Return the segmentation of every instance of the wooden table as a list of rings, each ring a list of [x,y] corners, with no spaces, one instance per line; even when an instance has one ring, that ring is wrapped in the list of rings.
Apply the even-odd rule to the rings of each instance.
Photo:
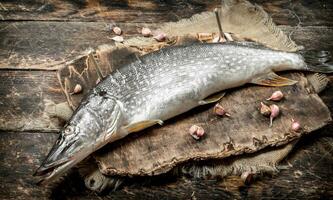
[[[219,0],[203,2],[195,0],[147,1],[143,2],[118,0],[105,3],[94,0],[70,1],[49,0],[21,1],[16,0],[0,2],[0,77],[0,199],[110,199],[114,198],[125,199],[217,199],[232,198],[240,199],[255,198],[296,199],[300,198],[313,199],[333,199],[333,126],[330,125],[321,130],[302,138],[292,153],[280,166],[286,166],[276,175],[263,177],[250,185],[244,185],[238,177],[231,177],[224,180],[181,180],[171,177],[155,178],[146,183],[141,179],[116,191],[98,195],[85,189],[83,182],[75,171],[57,183],[44,188],[35,185],[36,180],[32,175],[50,149],[62,124],[58,119],[47,117],[44,112],[44,99],[50,99],[58,103],[66,100],[56,79],[56,69],[64,62],[74,58],[88,48],[95,48],[99,45],[111,42],[112,33],[109,29],[109,24],[116,23],[125,31],[125,39],[138,33],[136,29],[143,26],[155,27],[158,23],[178,20],[206,10],[211,10],[219,4]],[[333,2],[329,0],[312,1],[308,0],[297,0],[293,1],[279,0],[274,1],[262,0],[255,0],[255,2],[263,6],[265,10],[273,16],[274,21],[298,43],[308,49],[333,51]],[[320,96],[333,112],[333,82]]]

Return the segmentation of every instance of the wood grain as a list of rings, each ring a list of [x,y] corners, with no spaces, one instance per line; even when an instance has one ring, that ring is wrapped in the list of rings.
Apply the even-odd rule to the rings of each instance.
[[[333,138],[332,136],[333,126],[329,126],[301,139],[293,152],[286,161],[284,161],[280,172],[272,176],[267,175],[260,178],[250,185],[244,185],[238,177],[232,177],[222,180],[198,180],[180,179],[170,176],[158,176],[153,179],[137,179],[128,183],[119,190],[102,194],[92,193],[86,189],[76,170],[71,171],[65,178],[47,187],[40,187],[35,184],[37,180],[32,175],[43,159],[57,136],[56,134],[23,132],[19,133],[7,132],[0,132],[0,157],[2,161],[0,164],[0,199],[45,199],[188,199],[195,197],[199,199],[263,199],[267,198],[272,199],[320,199],[328,199],[332,197],[333,193],[332,189],[333,185],[332,171],[331,167],[333,160]]]
[[[0,22],[0,69],[31,69],[54,70],[64,63],[80,56],[88,49],[96,49],[99,45],[108,44],[113,44],[113,40],[109,39],[113,36],[106,23],[100,22],[34,22],[29,21],[25,22]],[[333,49],[333,44],[326,41],[332,41],[333,37],[333,28],[327,27],[300,27],[280,26],[297,43],[311,49]],[[127,24],[120,25],[125,33],[124,37],[127,39],[138,34],[137,27],[147,26],[144,24],[127,23]],[[157,24],[149,24],[153,29]]]
[[[110,23],[113,22],[131,22],[140,23],[176,21],[180,19],[192,16],[193,14],[208,10],[212,10],[220,4],[219,0],[208,1],[188,0],[184,1],[178,0],[158,1],[150,0],[142,2],[137,0],[133,1],[120,0],[107,2],[98,0],[66,1],[55,0],[49,1],[33,0],[35,1],[22,1],[17,0],[2,2],[0,6],[0,15],[2,20],[13,21],[27,20],[32,21],[102,21]],[[333,18],[331,14],[333,11],[333,2],[328,0],[322,1],[313,1],[309,0],[295,1],[278,0],[274,1],[264,0],[252,0],[251,2],[261,4],[265,10],[270,13],[277,24],[284,25],[290,25],[295,26],[299,24],[303,26],[333,26]]]
[[[65,1],[55,0],[47,1],[35,0],[33,1],[9,1],[1,3],[0,15],[3,20],[14,21],[20,20],[59,21],[106,21],[110,23],[115,22],[127,22],[129,21],[137,23],[144,22],[156,22],[175,21],[181,18],[188,17],[196,13],[212,9],[219,5],[220,0],[206,1],[189,0],[183,1],[179,0],[159,1],[150,0],[146,1],[140,1],[136,0],[132,1],[122,0],[110,1],[90,0],[74,1],[76,0]]]
[[[56,77],[56,72],[52,71],[48,71],[47,73],[43,73],[43,71],[13,71],[9,70],[5,71],[3,70],[0,74],[0,83],[1,87],[0,92],[0,130],[11,130],[15,131],[24,130],[54,131],[58,130],[61,124],[57,118],[50,118],[45,111],[45,99],[51,100],[57,103],[67,101],[62,93]]]
[[[0,1],[0,25],[0,68],[10,68],[16,70],[0,70],[0,111],[2,120],[0,129],[12,130],[15,132],[0,132],[0,199],[191,199],[329,199],[333,197],[332,154],[332,125],[301,139],[294,152],[283,164],[289,168],[272,177],[265,177],[248,186],[241,183],[239,179],[233,177],[221,181],[211,180],[180,180],[170,177],[160,177],[145,184],[141,179],[116,191],[101,195],[87,191],[75,171],[55,185],[47,187],[37,187],[31,174],[41,162],[57,137],[54,133],[60,126],[49,128],[48,124],[57,124],[52,118],[43,123],[37,123],[29,128],[33,132],[19,132],[36,121],[42,121],[43,100],[47,94],[57,102],[66,100],[59,92],[59,86],[55,79],[55,73],[41,70],[54,70],[57,65],[80,55],[85,49],[109,42],[107,38],[110,34],[107,28],[110,23],[118,23],[126,32],[126,37],[136,33],[136,26],[140,27],[165,21],[175,21],[199,12],[213,9],[220,2],[214,0],[205,2],[194,0],[148,1],[144,2],[116,0],[99,6],[98,1],[61,1],[55,0],[45,1],[39,0],[23,1],[19,0],[11,1]],[[332,7],[333,1],[326,0],[320,1],[301,0],[293,1],[279,0],[275,1],[254,0],[270,13],[277,24],[284,25],[293,33],[291,37],[306,48],[319,50],[324,49],[332,51],[333,41],[332,27],[333,17]],[[332,90],[332,84],[320,96],[333,112]],[[50,92],[47,87],[56,88]],[[36,68],[42,71],[29,71]],[[15,115],[8,114],[13,111]]]
[[[31,22],[1,22],[0,25],[0,53],[0,64],[1,68],[24,68],[47,69],[62,64],[67,61],[69,61],[82,54],[86,50],[90,48],[95,48],[99,45],[107,43],[112,43],[111,37],[112,37],[111,31],[107,29],[107,24],[103,23],[59,22]]]
[[[58,103],[66,101],[66,97],[61,94],[61,89],[56,77],[56,71],[40,71],[36,69],[33,71],[28,70],[34,68],[33,64],[28,66],[23,66],[27,70],[12,70],[21,67],[17,66],[12,69],[2,69],[0,75],[0,98],[1,102],[0,107],[0,129],[5,130],[19,131],[21,130],[58,131],[62,124],[55,118],[49,118],[44,112],[45,100],[48,99]],[[328,50],[333,54],[333,43],[328,41],[333,41],[333,28],[313,27],[299,28],[282,26],[283,29],[293,33],[291,36],[298,44],[303,45],[308,49],[321,50]],[[57,55],[58,54],[47,50],[49,49],[41,46],[39,50],[37,46],[28,53],[27,51],[26,55],[42,59],[31,60],[31,62],[41,62],[46,57]],[[20,60],[23,56],[15,58],[9,57],[8,60],[0,58],[0,62],[10,62],[16,60]],[[84,44],[86,40],[90,44],[95,43],[87,33],[87,38],[78,44]],[[68,44],[63,47],[64,49],[75,46],[75,40],[73,39]],[[71,56],[67,57],[68,59],[76,57],[81,54],[79,50]],[[39,34],[30,34],[33,35],[32,40],[37,40]],[[42,65],[42,69],[48,69],[47,63]],[[6,48],[6,45],[0,45],[0,48]],[[3,67],[8,66],[7,64],[2,64]],[[22,36],[17,36],[16,40]],[[58,53],[62,52],[59,49]],[[56,47],[58,44],[54,44]]]

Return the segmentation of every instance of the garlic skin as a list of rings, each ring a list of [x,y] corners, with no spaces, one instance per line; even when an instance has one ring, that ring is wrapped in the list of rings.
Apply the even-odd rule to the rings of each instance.
[[[254,178],[254,174],[249,171],[246,171],[241,174],[241,178],[244,183],[244,184],[248,184],[252,182]]]
[[[153,38],[159,42],[161,42],[165,41],[167,36],[166,35],[165,33],[158,31],[154,33],[154,37]]]
[[[120,28],[116,26],[112,28],[112,31],[117,35],[121,35],[122,33],[122,32],[121,28]]]
[[[122,36],[117,36],[110,38],[116,42],[123,42],[124,40]]]
[[[220,41],[220,37],[218,36],[217,36],[213,38],[212,43],[218,43]]]
[[[230,33],[224,32],[224,35],[227,41],[234,41]]]
[[[152,32],[149,28],[143,27],[141,31],[141,33],[144,37],[148,37],[152,35]]]
[[[213,38],[212,43],[221,43],[226,42],[226,39],[223,37],[217,36]]]
[[[284,96],[282,92],[280,91],[275,91],[271,96],[271,97],[266,100],[270,101],[280,101]]]
[[[280,111],[278,106],[274,104],[273,103],[270,107],[271,111],[270,118],[270,123],[269,127],[272,127],[273,121],[278,115],[279,115]]]
[[[301,130],[301,126],[299,122],[294,120],[295,119],[292,119],[291,130],[295,132],[299,132]]]
[[[218,115],[219,116],[225,116],[230,117],[231,115],[225,111],[224,107],[223,107],[219,104],[217,103],[214,107],[214,114]]]
[[[198,140],[204,136],[205,132],[203,128],[199,126],[195,125],[192,125],[189,130],[189,134],[195,139]]]
[[[271,115],[271,111],[270,107],[263,103],[264,102],[259,102],[261,103],[260,112],[263,116],[268,117]]]

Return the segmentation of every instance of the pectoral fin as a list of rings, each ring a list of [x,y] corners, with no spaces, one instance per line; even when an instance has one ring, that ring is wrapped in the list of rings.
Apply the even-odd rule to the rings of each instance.
[[[156,124],[163,125],[163,121],[159,119],[154,119],[156,120],[147,120],[131,124],[128,125],[123,128],[129,132],[127,133],[137,132],[144,129],[154,125]]]
[[[225,96],[226,92],[222,92],[224,91],[211,95],[204,99],[200,101],[199,100],[199,105],[204,105],[217,102]]]
[[[278,75],[273,72],[271,72],[271,73],[263,75],[252,80],[251,83],[258,84],[258,85],[271,86],[283,86],[292,85],[298,82],[294,80],[293,80],[283,77],[282,77]]]

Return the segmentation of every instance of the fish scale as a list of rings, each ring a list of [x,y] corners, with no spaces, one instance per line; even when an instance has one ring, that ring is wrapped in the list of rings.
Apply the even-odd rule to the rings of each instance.
[[[180,112],[184,112],[194,107],[197,102],[211,94],[230,87],[235,87],[243,84],[250,79],[252,74],[261,70],[267,65],[272,65],[277,60],[283,60],[288,61],[290,53],[278,52],[252,45],[230,44],[199,44],[201,45],[183,46],[164,49],[156,53],[147,55],[126,66],[121,67],[117,72],[111,74],[97,86],[96,90],[105,90],[124,103],[124,109],[129,115],[129,121],[133,123],[147,119],[156,118],[164,120],[174,116],[172,111],[171,113],[160,111],[160,117],[153,105],[147,105],[147,95],[153,94],[156,99],[150,99],[150,102],[158,102],[156,107],[160,109],[164,105],[172,104],[177,110],[179,106],[174,106],[176,99],[183,104]],[[260,60],[253,62],[247,62],[253,57],[259,56],[266,56],[268,61]],[[236,75],[243,74],[245,78],[244,80],[238,80],[232,74]],[[143,109],[148,114],[142,114]],[[275,56],[281,53],[282,57]],[[153,109],[152,112],[146,108]],[[126,88],[121,90],[117,88]],[[144,101],[146,106],[142,105]]]

